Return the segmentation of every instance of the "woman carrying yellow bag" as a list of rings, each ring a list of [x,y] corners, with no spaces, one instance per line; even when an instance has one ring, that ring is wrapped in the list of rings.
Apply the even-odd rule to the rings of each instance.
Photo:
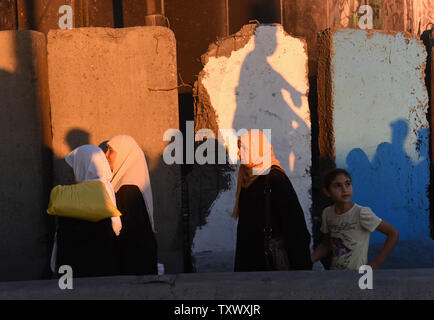
[[[52,252],[57,258],[55,263],[56,269],[63,265],[68,265],[72,267],[74,277],[110,276],[117,273],[116,263],[113,251],[114,240],[121,230],[120,212],[116,208],[115,194],[110,182],[112,176],[110,168],[103,152],[99,147],[91,145],[83,145],[72,151],[65,159],[68,165],[72,168],[74,179],[77,184],[69,186],[58,186],[52,189],[50,203],[47,213],[58,216],[55,248],[58,248]]]

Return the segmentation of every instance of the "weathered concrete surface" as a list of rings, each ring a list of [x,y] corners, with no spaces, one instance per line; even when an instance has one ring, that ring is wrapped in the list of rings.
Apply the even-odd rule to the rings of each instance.
[[[59,9],[66,5],[72,8],[72,19],[71,23],[73,27],[75,27],[74,18],[75,11],[74,4],[77,0],[18,0],[17,5],[18,11],[17,15],[18,19],[18,28],[21,30],[31,29],[47,34],[50,29],[59,29],[59,21],[64,14],[65,13],[59,13]]]
[[[240,30],[245,25],[252,21],[256,21],[262,24],[281,23],[281,0],[227,0],[228,24],[228,28],[229,34],[234,34]]]
[[[170,27],[174,32],[177,40],[178,72],[181,75],[184,82],[192,85],[197,79],[197,75],[201,70],[202,66],[200,60],[200,56],[207,50],[209,43],[217,40],[217,37],[223,37],[228,35],[227,30],[227,19],[226,0],[216,0],[212,1],[194,0],[185,1],[171,0],[165,0],[165,14],[170,22]]]
[[[16,16],[16,1],[14,0],[4,0],[0,2],[0,30],[12,30],[16,29],[17,25]]]
[[[17,3],[18,12],[17,13],[19,29],[27,29],[36,30],[47,34],[49,30],[63,29],[67,26],[71,28],[86,27],[115,27],[115,18],[116,14],[113,9],[113,1],[101,0],[84,1],[82,0],[17,0],[12,2]]]
[[[430,0],[407,0],[407,31],[419,36],[426,30],[431,29],[430,23],[434,23],[434,2]]]
[[[398,33],[385,33],[338,29],[324,34],[319,65],[319,89],[320,147],[321,157],[333,161],[336,166],[346,168],[352,173],[354,194],[353,200],[362,205],[371,207],[375,213],[385,220],[393,224],[399,231],[401,240],[429,237],[429,204],[427,194],[429,183],[429,158],[428,145],[429,129],[426,115],[428,110],[428,96],[424,81],[424,73],[426,54],[423,44],[415,38]],[[373,243],[384,240],[376,231],[372,236]]]
[[[154,215],[160,258],[160,262],[166,264],[167,273],[182,271],[182,238],[181,221],[180,170],[178,165],[167,166],[163,161],[162,155],[167,143],[163,141],[163,135],[166,130],[179,128],[177,92],[176,59],[175,37],[169,29],[162,27],[137,27],[121,29],[90,28],[50,31],[48,35],[48,59],[53,128],[53,146],[55,154],[55,184],[64,183],[70,179],[68,169],[63,159],[71,150],[80,145],[89,143],[98,145],[117,134],[128,134],[134,137],[146,155],[150,172],[154,206]]]
[[[307,39],[309,54],[309,69],[310,75],[315,75],[317,71],[318,48],[317,37],[317,33],[327,28],[359,28],[359,21],[367,12],[359,13],[359,8],[364,5],[370,5],[373,11],[373,29],[382,30],[405,31],[419,37],[427,27],[428,23],[434,21],[434,2],[431,0],[331,0],[327,1],[307,0],[282,0],[282,23],[286,31],[293,35],[303,37]]]
[[[309,230],[311,226],[310,216],[311,198],[310,191],[312,183],[310,174],[311,152],[310,115],[307,99],[308,87],[307,53],[305,40],[288,36],[280,25],[247,25],[238,33],[210,47],[207,53],[202,57],[204,68],[200,74],[196,89],[198,96],[195,117],[195,129],[208,128],[215,131],[226,129],[272,129],[271,140],[277,158],[291,179],[305,214],[305,217]],[[193,252],[196,256],[196,266],[200,272],[202,262],[207,264],[206,259],[216,260],[216,255],[228,260],[221,262],[221,266],[213,270],[226,271],[233,270],[233,258],[235,245],[236,223],[231,217],[235,199],[237,170],[227,171],[230,176],[230,185],[226,188],[222,189],[212,204],[206,225],[196,231],[193,245]],[[228,158],[236,162],[237,145],[231,146],[227,143],[220,146],[229,150]],[[232,133],[233,141],[236,141],[236,135]]]
[[[0,299],[32,299],[36,300],[49,299],[76,299],[89,300],[104,299],[111,300],[115,299],[150,300],[290,300],[294,299],[305,300],[317,300],[321,299],[336,300],[429,300],[434,299],[434,269],[408,269],[406,270],[373,270],[373,290],[362,290],[358,287],[361,275],[356,271],[330,271],[322,272],[306,271],[238,273],[182,274],[167,276],[88,278],[74,279],[73,290],[60,290],[57,280],[5,283],[0,283]]]
[[[48,194],[51,183],[51,145],[46,52],[46,42],[43,34],[31,31],[1,31],[0,36],[0,45],[2,49],[0,55],[0,174],[2,178],[0,188],[0,281],[39,279],[47,277],[49,255],[48,244],[48,218],[45,212],[48,201]]]

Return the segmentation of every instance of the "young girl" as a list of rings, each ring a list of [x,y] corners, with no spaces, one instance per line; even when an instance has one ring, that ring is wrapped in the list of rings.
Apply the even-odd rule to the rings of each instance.
[[[368,207],[363,207],[351,202],[352,194],[352,187],[351,176],[346,170],[337,168],[329,171],[324,175],[323,192],[333,201],[334,205],[325,208],[322,214],[322,224],[320,229],[323,234],[323,238],[321,244],[312,252],[311,257],[313,263],[326,256],[331,249],[332,255],[331,269],[343,269],[358,270],[360,266],[367,264],[367,257],[370,237],[370,233],[376,230],[388,236],[383,247],[377,257],[368,263],[374,270],[380,268],[396,244],[399,236],[398,232],[393,226],[377,217]]]

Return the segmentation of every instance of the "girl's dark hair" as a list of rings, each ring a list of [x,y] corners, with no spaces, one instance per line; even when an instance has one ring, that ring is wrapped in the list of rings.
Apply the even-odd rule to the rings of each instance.
[[[325,189],[329,189],[330,186],[334,179],[338,176],[342,174],[349,178],[351,181],[351,175],[344,169],[339,168],[336,168],[329,170],[323,174],[323,186]]]

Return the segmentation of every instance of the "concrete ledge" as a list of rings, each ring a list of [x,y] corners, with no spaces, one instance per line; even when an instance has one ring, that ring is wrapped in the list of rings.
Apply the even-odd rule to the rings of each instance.
[[[307,271],[279,272],[225,273],[193,274],[184,274],[159,276],[145,276],[139,277],[133,276],[90,278],[74,279],[73,290],[60,290],[57,280],[0,283],[0,299],[84,299],[88,300],[107,299],[185,300],[249,300],[334,299],[338,300],[417,299],[434,299],[434,269],[408,269],[404,270],[382,270],[374,271],[373,290],[362,290],[357,286],[361,275],[356,271],[325,271],[321,272]]]

